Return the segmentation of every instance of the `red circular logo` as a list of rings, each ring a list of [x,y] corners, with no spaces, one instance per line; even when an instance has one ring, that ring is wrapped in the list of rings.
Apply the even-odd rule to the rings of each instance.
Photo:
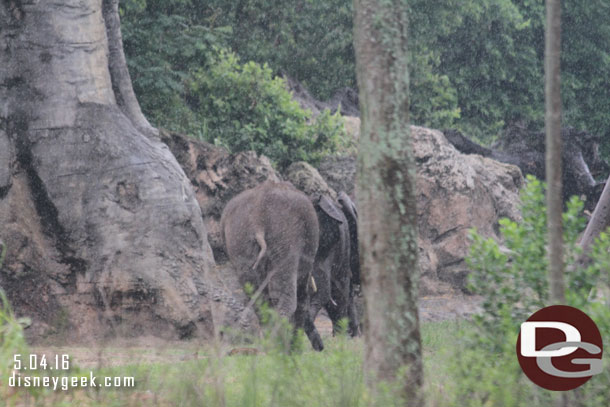
[[[575,389],[589,380],[592,376],[601,372],[603,344],[600,332],[593,320],[583,312],[573,307],[561,305],[557,305],[544,308],[531,315],[527,321],[522,324],[516,347],[517,354],[520,365],[526,376],[536,384],[546,389],[556,391],[565,391]]]

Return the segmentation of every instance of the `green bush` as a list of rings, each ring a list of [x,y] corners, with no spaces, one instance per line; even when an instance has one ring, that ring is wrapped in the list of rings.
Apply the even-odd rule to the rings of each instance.
[[[193,126],[196,119],[186,103],[187,91],[186,85],[193,70],[207,67],[219,47],[227,46],[227,41],[231,34],[231,27],[219,26],[212,28],[204,15],[205,3],[200,0],[121,0],[121,25],[125,54],[134,89],[146,117],[156,126],[178,131],[185,132]]]
[[[331,0],[321,1],[307,0],[296,3],[282,0],[209,0],[207,4],[208,14],[215,16],[214,23],[220,26],[231,26],[233,30],[229,47],[244,60],[269,64],[274,73],[284,72],[300,81],[313,95],[322,100],[328,99],[339,87],[356,87],[355,61],[352,37],[353,28],[351,0]]]
[[[462,406],[519,406],[536,399],[535,405],[552,405],[554,400],[550,392],[544,391],[531,383],[522,373],[516,359],[515,346],[520,325],[534,312],[543,307],[551,305],[549,298],[546,249],[547,239],[544,184],[530,176],[521,196],[522,221],[517,222],[506,219],[500,220],[500,231],[502,243],[482,237],[475,231],[471,232],[472,243],[467,261],[472,270],[469,287],[475,293],[483,297],[483,312],[475,317],[474,323],[460,334],[457,349],[451,363],[454,376],[459,379],[452,394]],[[566,304],[582,309],[594,320],[605,338],[610,337],[610,310],[607,305],[594,299],[597,290],[608,286],[608,273],[610,262],[610,238],[605,232],[596,240],[591,253],[591,263],[587,266],[580,266],[577,261],[581,254],[578,238],[585,225],[585,220],[581,217],[583,203],[574,196],[567,204],[567,209],[563,216],[566,269]],[[579,398],[583,406],[605,406],[610,396],[610,389],[606,386],[610,379],[610,373],[607,368],[601,375],[595,377],[581,388]]]
[[[199,128],[193,130],[196,136],[206,141],[225,146],[231,151],[253,150],[267,156],[282,169],[294,161],[307,161],[315,165],[320,158],[335,151],[345,133],[343,121],[338,112],[332,116],[327,110],[312,120],[310,112],[304,110],[294,101],[285,86],[284,80],[278,77],[274,78],[270,67],[252,62],[241,64],[235,54],[220,50],[217,58],[207,68],[196,71],[189,83],[190,104],[199,124]]]
[[[0,399],[6,398],[10,391],[7,382],[12,373],[15,355],[20,354],[22,360],[27,360],[29,352],[24,336],[23,328],[30,324],[30,320],[26,318],[17,318],[14,314],[3,290],[0,287]]]

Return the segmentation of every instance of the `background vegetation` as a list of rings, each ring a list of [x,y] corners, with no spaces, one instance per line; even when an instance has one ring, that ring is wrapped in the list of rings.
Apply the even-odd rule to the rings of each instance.
[[[279,167],[284,167],[294,161],[304,160],[314,164],[324,155],[334,152],[344,139],[345,130],[339,114],[332,115],[327,111],[315,118],[293,101],[281,78],[277,77],[265,61],[257,62],[249,59],[246,52],[243,60],[230,47],[237,39],[232,34],[237,32],[246,35],[239,26],[221,25],[229,11],[223,11],[214,3],[186,0],[129,0],[122,3],[122,26],[125,50],[134,88],[144,112],[154,125],[186,133],[206,141],[222,145],[233,151],[253,150],[266,155]],[[247,31],[247,36],[257,37],[256,32]]]
[[[299,0],[295,2],[282,0],[127,0],[121,2],[126,51],[135,89],[146,115],[157,125],[196,134],[201,128],[202,116],[193,109],[192,100],[215,96],[216,88],[205,94],[190,85],[195,72],[206,71],[224,48],[233,51],[242,63],[253,61],[262,66],[267,63],[273,77],[281,73],[295,77],[318,98],[324,100],[343,87],[355,87],[355,65],[352,41],[352,0]],[[544,3],[537,0],[415,0],[410,3],[411,101],[411,119],[414,123],[436,128],[455,127],[485,142],[491,142],[505,126],[517,122],[538,130],[543,126],[543,89]],[[604,0],[573,0],[563,2],[562,88],[564,109],[564,124],[601,135],[607,152],[610,148],[610,89],[606,82],[610,74],[610,4]],[[207,139],[213,139],[215,130],[208,120]],[[234,87],[236,95],[243,91]]]

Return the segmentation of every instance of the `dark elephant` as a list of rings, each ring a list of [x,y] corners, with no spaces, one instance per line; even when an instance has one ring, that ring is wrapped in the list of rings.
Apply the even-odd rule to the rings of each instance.
[[[310,310],[314,319],[321,308],[325,308],[333,324],[333,332],[337,330],[339,321],[344,318],[348,318],[349,322],[348,328],[351,335],[356,336],[360,331],[360,326],[355,304],[356,288],[360,283],[360,274],[357,232],[357,213],[355,205],[346,193],[341,192],[338,197],[338,204],[326,195],[320,196],[314,204],[318,218],[320,233],[319,244],[313,273],[317,290],[312,297]]]
[[[313,323],[313,319],[309,311],[311,293],[313,286],[312,272],[319,241],[318,220],[313,206],[308,197],[288,183],[284,182],[277,183],[268,181],[252,189],[246,190],[235,197],[226,205],[221,218],[221,229],[228,256],[239,277],[242,284],[251,283],[256,289],[249,306],[261,295],[282,316],[289,318],[296,328],[303,328],[315,350],[323,350],[323,343]]]

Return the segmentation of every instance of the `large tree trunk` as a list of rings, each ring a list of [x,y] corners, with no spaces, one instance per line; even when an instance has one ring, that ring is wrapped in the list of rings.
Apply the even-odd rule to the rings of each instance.
[[[561,119],[560,68],[561,38],[561,21],[560,17],[561,7],[560,0],[546,0],[545,70],[545,122],[546,142],[547,216],[549,247],[548,251],[549,261],[550,295],[553,303],[560,304],[565,302],[562,214],[563,210],[562,189],[562,152]]]
[[[403,2],[385,2],[374,0],[355,0],[355,45],[362,121],[359,151],[357,199],[360,215],[359,235],[365,306],[365,365],[368,375],[368,383],[374,392],[380,381],[400,380],[401,393],[412,406],[423,405],[421,392],[422,374],[421,343],[417,308],[418,254],[415,188],[415,165],[408,122],[407,25],[407,5]],[[399,377],[399,371],[404,371],[405,377]]]
[[[9,250],[0,275],[0,286],[5,289],[17,312],[34,317],[32,336],[70,332],[70,338],[75,339],[109,334],[138,335],[149,334],[168,337],[209,336],[214,332],[211,295],[216,301],[225,298],[215,271],[199,207],[186,177],[167,147],[152,136],[155,132],[142,115],[132,90],[120,42],[119,20],[116,0],[110,0],[38,2],[7,0],[0,4],[0,214],[0,236]]]

